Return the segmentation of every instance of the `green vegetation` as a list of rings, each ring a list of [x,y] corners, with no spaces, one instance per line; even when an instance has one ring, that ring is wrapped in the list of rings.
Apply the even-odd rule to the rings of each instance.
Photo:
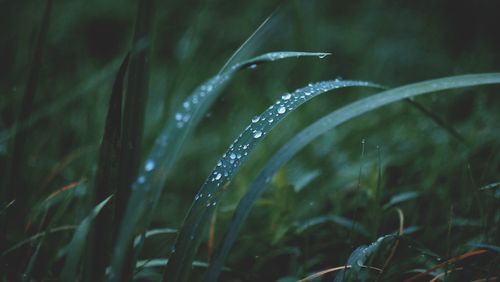
[[[322,0],[279,3],[275,1],[214,1],[169,3],[151,0],[129,1],[1,1],[0,90],[3,97],[0,102],[1,281],[457,281],[491,281],[500,277],[500,130],[500,71],[498,3],[481,0],[469,5],[444,1],[408,4],[361,2],[356,4]]]

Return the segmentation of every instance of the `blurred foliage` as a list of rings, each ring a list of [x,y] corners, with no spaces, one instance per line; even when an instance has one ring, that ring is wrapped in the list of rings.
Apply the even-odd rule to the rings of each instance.
[[[255,207],[230,256],[221,280],[240,281],[268,281],[302,278],[315,271],[344,265],[354,250],[398,229],[398,217],[387,204],[401,208],[405,218],[405,228],[416,227],[401,242],[395,256],[384,273],[383,280],[400,280],[408,270],[429,268],[439,262],[470,251],[476,243],[496,246],[497,250],[469,264],[477,272],[466,270],[461,278],[478,279],[499,272],[500,218],[498,188],[480,190],[484,186],[500,181],[499,129],[500,86],[455,89],[452,95],[428,95],[416,100],[459,132],[467,142],[466,146],[409,103],[399,103],[365,115],[320,138],[304,150],[276,176],[266,194]],[[340,1],[215,1],[156,1],[149,89],[142,152],[147,152],[166,120],[195,87],[218,72],[230,57],[267,16],[272,13],[270,20],[235,60],[239,61],[261,53],[280,50],[331,52],[332,56],[322,59],[286,60],[244,71],[233,80],[187,142],[167,184],[152,227],[178,228],[195,194],[220,156],[251,119],[284,93],[312,82],[339,77],[371,81],[392,87],[422,80],[458,74],[498,71],[500,66],[499,1]],[[69,208],[56,226],[78,224],[91,210],[90,202],[83,196],[92,188],[113,80],[119,64],[131,47],[136,1],[64,1],[54,0],[32,119],[18,128],[28,135],[22,164],[27,206],[32,208],[27,218],[11,218],[25,226],[24,230],[7,230],[2,252],[52,225],[46,221],[56,214],[57,200],[49,195],[77,182]],[[0,5],[0,173],[4,192],[12,160],[11,143],[28,77],[45,1],[4,1]],[[332,94],[316,98],[291,115],[266,139],[230,186],[218,209],[215,236],[221,238],[237,202],[256,173],[277,149],[302,128],[334,109],[372,93],[362,89],[344,89]],[[33,273],[36,280],[57,277],[62,265],[64,251],[71,239],[71,232],[59,232],[47,236],[39,252],[50,259],[37,261]],[[36,244],[2,255],[5,273],[24,271]],[[166,258],[175,236],[166,235],[147,240],[140,259]],[[323,223],[300,229],[307,221],[322,216],[334,216]],[[202,245],[198,260],[207,261],[207,249]],[[204,269],[195,267],[192,279],[200,279]],[[394,202],[394,197],[405,192],[414,196]],[[385,260],[378,258],[373,263],[379,267]],[[357,223],[366,232],[356,232]]]

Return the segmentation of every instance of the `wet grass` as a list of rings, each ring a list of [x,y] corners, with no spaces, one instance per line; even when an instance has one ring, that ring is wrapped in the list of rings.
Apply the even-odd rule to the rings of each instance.
[[[273,3],[257,1],[242,9],[242,18],[227,17],[225,9],[206,4],[185,10],[177,5],[145,0],[136,6],[115,2],[86,7],[65,3],[10,4],[14,15],[38,15],[30,22],[37,38],[32,48],[24,26],[10,31],[19,35],[13,55],[17,63],[3,65],[2,71],[25,74],[27,81],[8,74],[1,84],[4,91],[14,84],[22,85],[21,98],[12,90],[0,104],[0,148],[2,240],[0,277],[7,281],[313,281],[483,281],[500,277],[499,149],[498,117],[500,77],[496,42],[479,20],[473,46],[474,61],[446,42],[451,29],[441,16],[426,18],[435,28],[432,34],[414,32],[426,21],[406,13],[414,22],[400,17],[398,25],[387,25],[387,16],[365,2],[362,10],[344,5],[345,16],[324,14],[331,3],[300,2],[280,7],[270,17],[257,11],[274,11]],[[420,16],[433,12],[416,7],[385,7],[388,15],[411,11]],[[426,42],[437,51],[429,59],[407,42]],[[241,28],[245,17],[266,19]],[[481,7],[484,23],[490,24],[490,8]],[[359,12],[361,19],[375,18],[375,23],[350,19]],[[397,37],[406,27],[414,38]],[[344,21],[351,25],[349,36],[342,32]],[[32,59],[18,59],[25,53],[35,54]],[[93,21],[102,26],[84,31]],[[279,50],[316,50],[321,52],[274,51]],[[81,9],[81,16],[64,14]],[[13,25],[16,16],[4,19]],[[356,78],[343,79],[338,74]]]

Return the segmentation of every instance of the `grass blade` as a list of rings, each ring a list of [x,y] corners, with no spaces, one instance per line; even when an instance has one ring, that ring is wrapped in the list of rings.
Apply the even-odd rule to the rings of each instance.
[[[255,65],[289,58],[312,57],[322,58],[330,54],[328,53],[292,52],[274,52],[264,54],[234,65],[221,74],[213,77],[194,90],[192,94],[182,103],[178,110],[170,119],[156,140],[140,173],[133,186],[132,192],[124,220],[128,224],[122,224],[113,256],[111,274],[121,269],[123,262],[123,247],[131,242],[134,238],[137,225],[141,224],[140,230],[144,230],[148,227],[152,211],[156,205],[172,166],[176,160],[186,139],[190,134],[230,80],[238,71]]]
[[[123,114],[120,150],[120,177],[119,186],[115,194],[114,224],[113,241],[116,241],[118,235],[118,231],[122,222],[126,223],[123,219],[130,196],[131,186],[138,174],[141,161],[141,151],[145,114],[149,88],[150,58],[150,52],[152,40],[152,32],[154,13],[154,0],[142,0],[137,2],[137,13],[135,21],[135,29],[127,82],[127,89],[125,97]],[[123,280],[127,281],[132,279],[133,265],[133,247],[132,242],[130,242],[122,247],[124,254],[123,258],[128,267],[121,268],[123,272],[116,273],[110,280],[119,281]]]
[[[282,120],[291,112],[309,100],[321,94],[334,89],[354,86],[381,87],[371,83],[358,81],[350,81],[332,80],[310,84],[291,93],[285,93],[279,100],[260,115],[253,118],[250,124],[229,147],[205,182],[196,196],[181,229],[175,244],[175,248],[165,272],[164,279],[168,281],[184,281],[188,278],[190,266],[202,237],[203,232],[206,227],[217,202],[218,197],[222,195],[223,191],[258,143]]]
[[[75,230],[73,238],[69,246],[64,267],[61,274],[61,281],[75,281],[78,276],[78,267],[80,259],[82,256],[87,240],[87,236],[90,230],[92,222],[106,204],[108,203],[112,196],[109,197],[97,205],[91,212],[80,224],[76,230]]]
[[[352,229],[359,234],[364,235],[362,236],[368,237],[369,233],[367,229],[362,225],[347,218],[335,215],[326,215],[322,216],[318,216],[296,225],[296,233],[302,233],[309,229],[322,224],[332,222],[339,226],[343,227],[347,229]]]
[[[433,92],[457,88],[500,83],[500,73],[486,73],[482,74],[474,74],[457,76],[431,80],[412,84],[388,90],[355,102],[333,112],[322,118],[303,130],[287,143],[272,157],[254,180],[249,187],[247,192],[240,202],[235,212],[216,256],[206,274],[205,281],[216,281],[221,268],[229,251],[234,243],[238,232],[248,215],[253,204],[262,194],[267,186],[269,179],[287,162],[299,151],[316,138],[333,128],[365,113],[379,108],[385,105],[416,96]]]
[[[122,113],[123,91],[124,82],[129,62],[130,54],[127,54],[117,74],[110,99],[103,138],[101,144],[99,160],[96,176],[95,192],[94,202],[97,204],[116,192],[120,178],[119,163],[120,165],[120,144],[122,128]],[[109,265],[110,255],[109,249],[112,245],[113,225],[113,207],[110,205],[96,218],[95,229],[89,241],[91,242],[90,254],[87,261],[91,266],[89,277],[89,281],[99,281],[103,279],[106,267]]]

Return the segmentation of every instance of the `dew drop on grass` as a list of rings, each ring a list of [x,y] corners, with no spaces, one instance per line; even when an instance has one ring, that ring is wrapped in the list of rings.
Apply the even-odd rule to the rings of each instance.
[[[252,118],[252,123],[256,123],[260,120],[260,116],[256,116]]]
[[[179,121],[182,120],[183,116],[181,115],[183,114],[177,113],[175,115],[175,120]]]
[[[236,157],[236,154],[235,153],[231,153],[230,156],[230,157],[233,161]]]
[[[288,93],[282,96],[283,101],[284,100],[289,100],[291,98],[291,94],[289,93]]]
[[[251,64],[249,67],[249,69],[256,69],[257,68],[257,64]]]
[[[137,180],[139,184],[141,184],[145,183],[146,179],[144,176],[142,176],[138,177],[138,180]]]
[[[222,175],[221,173],[218,173],[215,178],[215,180],[217,180],[221,179]]]
[[[155,162],[152,160],[148,160],[146,163],[144,168],[146,172],[152,171],[155,167]]]
[[[279,114],[282,114],[286,112],[286,108],[284,106],[280,106],[277,111]]]
[[[257,139],[261,137],[262,136],[262,132],[260,131],[256,131],[253,136],[256,140]]]

